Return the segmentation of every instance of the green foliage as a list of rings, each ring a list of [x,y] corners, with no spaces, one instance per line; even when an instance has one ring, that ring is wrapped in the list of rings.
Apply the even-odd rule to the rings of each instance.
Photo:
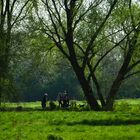
[[[124,100],[119,100],[115,103],[114,107],[114,111],[128,112],[135,113],[140,111],[140,103],[138,99],[133,100],[127,99],[122,99]]]
[[[57,40],[57,36],[48,15],[45,16],[45,11],[43,11],[45,6],[41,5],[41,1],[32,0],[35,10],[42,14],[44,12],[43,16],[40,15],[43,22],[39,21],[35,12],[30,6],[33,7],[30,2],[25,9],[22,10],[26,13],[21,14],[18,18],[21,19],[21,24],[18,23],[12,30],[10,44],[11,44],[8,56],[9,60],[8,68],[9,74],[3,81],[3,85],[0,83],[4,88],[4,92],[0,94],[0,100],[5,101],[11,100],[16,101],[20,95],[21,96],[20,100],[25,101],[37,101],[41,99],[44,92],[48,92],[50,100],[56,100],[57,94],[67,89],[71,99],[83,99],[83,93],[75,74],[70,64],[57,48],[46,32],[50,30],[53,38]],[[116,6],[106,23],[94,41],[93,48],[89,51],[89,55],[91,66],[94,66],[101,56],[106,53],[109,49],[113,47],[114,43],[117,42],[124,37],[124,35],[132,29],[132,15],[134,19],[134,24],[138,24],[139,20],[140,9],[139,4],[133,2],[131,12],[127,1],[118,1]],[[79,17],[86,11],[87,7],[82,0],[76,2],[73,20],[78,21],[73,33],[74,42],[75,42],[74,46],[76,57],[80,66],[82,65],[82,60],[84,57],[86,48],[91,38],[103,21],[108,11],[109,6],[112,2],[112,0],[103,1],[98,5],[93,7],[82,17],[78,20]],[[114,49],[106,56],[97,68],[95,73],[99,82],[99,84],[104,95],[105,98],[111,85],[119,70],[124,58],[125,51],[127,51],[127,42],[125,39],[121,44],[121,46]],[[140,88],[139,80],[140,76],[136,76],[134,79],[126,81],[120,90],[117,98],[135,97],[135,98],[139,97]],[[63,24],[63,28],[66,29],[66,15],[63,8],[59,8],[60,12],[60,17],[58,16],[52,2],[48,1],[52,11],[52,18],[56,23],[56,27],[60,35],[60,42],[62,43],[62,47],[69,55],[68,49],[66,49],[65,38],[59,23]],[[136,47],[135,54],[132,58],[131,64],[139,59],[139,47]],[[72,105],[71,110],[89,110],[88,106],[81,107]],[[121,110],[124,105],[126,110],[130,110],[126,103],[122,104],[117,110]],[[15,1],[17,3],[14,8],[19,4],[19,11],[24,2]],[[86,76],[90,73],[87,67],[84,70]],[[60,0],[57,4],[56,8],[63,5]],[[96,88],[94,84],[92,87],[96,97]],[[5,38],[0,41],[1,48],[5,46],[1,43],[5,40]],[[10,19],[15,20],[17,15],[16,14]],[[139,72],[139,66],[134,69]],[[131,40],[133,33],[129,36]],[[61,17],[61,21],[56,21]],[[9,24],[5,24],[4,29]],[[48,26],[47,30],[44,24]],[[139,46],[139,42],[138,40],[137,46]],[[7,70],[2,66],[3,70]],[[23,21],[24,17],[27,19]],[[11,82],[9,79],[12,77]],[[18,96],[15,94],[18,93]]]
[[[16,106],[16,111],[22,111],[23,109],[23,107],[22,106],[18,106],[17,108]]]
[[[130,108],[130,104],[127,102],[124,101],[116,105],[114,105],[114,109],[117,111],[128,111],[132,108]]]
[[[54,134],[49,134],[47,137],[48,140],[62,140],[64,139],[58,136],[52,135]]]
[[[49,109],[52,110],[56,109],[56,105],[55,102],[51,101],[49,103]]]

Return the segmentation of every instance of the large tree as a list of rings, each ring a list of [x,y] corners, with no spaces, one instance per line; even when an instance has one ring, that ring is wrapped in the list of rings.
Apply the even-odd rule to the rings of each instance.
[[[40,24],[41,24],[40,29],[44,33],[53,41],[56,46],[69,61],[79,81],[85,96],[92,110],[102,110],[100,109],[112,110],[115,97],[127,73],[139,63],[139,60],[134,63],[130,65],[133,56],[136,48],[139,35],[139,31],[140,25],[138,19],[134,19],[132,4],[131,0],[127,2],[126,1],[110,0],[112,1],[104,0],[85,1],[83,0],[57,0],[59,1],[51,0],[46,1],[42,0],[37,2],[34,2],[35,8]],[[116,51],[122,50],[117,48],[122,45],[125,52],[124,58],[122,58],[121,64],[118,70],[117,76],[115,76],[109,91],[107,97],[103,96],[100,85],[97,78],[97,68],[101,66],[101,64],[105,57],[116,49]],[[124,15],[129,17],[127,21],[124,17],[114,16],[119,10],[124,11],[128,11]],[[95,96],[92,84],[94,84],[97,90],[98,98],[95,97]],[[125,23],[129,23],[131,25],[126,29]],[[124,5],[127,10],[122,10],[119,8],[123,8]],[[116,24],[112,21],[116,21],[114,19],[118,19]],[[99,99],[101,103],[101,105],[96,101]],[[120,57],[116,57],[116,61],[117,59]],[[113,23],[113,26],[110,25]]]
[[[8,76],[9,65],[11,57],[10,52],[12,44],[12,36],[14,29],[15,31],[16,32],[20,27],[15,25],[19,24],[25,17],[29,8],[32,5],[28,5],[28,4],[30,0],[18,1],[20,0],[0,0],[0,101],[1,99],[2,93],[4,92],[3,89],[5,89],[5,84],[7,84],[9,83]]]

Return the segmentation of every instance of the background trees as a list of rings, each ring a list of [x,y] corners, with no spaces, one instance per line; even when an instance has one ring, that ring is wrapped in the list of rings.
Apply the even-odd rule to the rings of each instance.
[[[20,27],[19,26],[19,23],[23,20],[26,15],[28,10],[25,10],[26,8],[29,9],[30,5],[28,5],[29,1],[30,0],[26,0],[19,3],[19,1],[17,0],[0,0],[0,103],[3,95],[6,88],[7,90],[9,83],[10,85],[10,79],[8,75],[9,68],[9,64],[11,60],[11,54],[12,38],[13,34],[16,32],[16,28]],[[14,30],[15,32],[12,31]],[[17,25],[18,23],[18,27]]]
[[[19,15],[14,16],[16,22],[10,21],[15,24],[20,18],[21,24],[15,27],[21,27],[18,30],[14,28],[12,35],[13,38],[12,47],[9,47],[11,52],[6,55],[11,58],[11,54],[15,55],[12,60],[7,62],[4,59],[4,64],[11,67],[10,72],[13,78],[13,82],[18,92],[20,92],[27,97],[27,100],[31,100],[31,98],[37,99],[41,98],[37,95],[46,91],[50,92],[50,98],[55,99],[56,94],[60,91],[61,93],[66,87],[73,97],[81,98],[82,94],[83,93],[92,110],[112,110],[114,101],[120,91],[123,97],[123,92],[127,90],[128,85],[132,85],[133,80],[137,80],[137,77],[131,80],[123,82],[130,77],[139,73],[139,30],[140,26],[139,11],[139,3],[134,1],[102,0],[87,1],[83,0],[48,0],[50,1],[41,0],[39,1],[27,1],[20,4],[21,8]],[[16,2],[17,1],[13,1],[13,7]],[[26,12],[22,15],[24,8]],[[21,21],[24,17],[24,22]],[[5,38],[2,41],[7,37],[1,36]]]
[[[129,66],[134,51],[137,44],[138,39],[139,35],[139,20],[137,17],[137,21],[135,21],[132,6],[133,5],[132,1],[126,2],[125,1],[119,2],[117,0],[111,1],[94,1],[87,3],[83,1],[76,1],[72,0],[60,1],[56,2],[52,0],[53,1],[45,1],[41,0],[44,8],[45,6],[44,15],[40,15],[39,7],[36,6],[36,12],[40,22],[42,26],[41,30],[53,41],[56,46],[69,61],[79,81],[85,96],[90,106],[94,110],[100,110],[100,108],[107,110],[111,110],[113,107],[113,103],[117,93],[127,73],[133,66]],[[102,65],[102,60],[111,52],[116,62],[117,61],[120,61],[120,65],[119,65],[113,80],[110,86],[107,97],[104,97],[96,74],[97,68],[101,63]],[[121,56],[121,50],[119,47],[123,44],[127,48],[125,56]],[[95,84],[97,95],[102,107],[99,105],[95,96],[92,84]],[[122,16],[118,14],[119,10],[125,14]],[[129,27],[124,27],[126,23]],[[79,37],[78,33],[81,32],[80,37]],[[106,40],[101,41],[103,37]],[[113,26],[109,24],[112,22]],[[114,51],[115,49],[115,53],[112,53]],[[83,35],[83,39],[81,39]],[[128,17],[128,19],[125,18]]]

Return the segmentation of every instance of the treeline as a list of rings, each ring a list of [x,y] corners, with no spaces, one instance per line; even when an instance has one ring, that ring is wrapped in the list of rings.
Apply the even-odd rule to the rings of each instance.
[[[57,100],[57,94],[65,91],[63,90],[67,90],[71,99],[74,100],[85,100],[82,90],[79,83],[73,70],[69,64],[66,59],[58,55],[57,57],[53,58],[52,56],[53,54],[49,52],[50,53],[46,55],[44,59],[45,59],[41,64],[39,60],[43,57],[41,55],[39,59],[35,53],[35,57],[32,61],[32,56],[29,60],[28,56],[24,57],[24,61],[17,62],[16,68],[14,64],[13,68],[15,72],[12,72],[13,78],[14,78],[14,82],[16,94],[17,95],[13,96],[12,101],[37,101],[42,99],[43,95],[46,91],[49,95],[49,100]],[[140,85],[139,78],[140,80],[140,75],[138,75],[128,79],[127,81],[123,83],[120,89],[118,94],[117,99],[128,98],[139,98],[140,96]],[[107,94],[109,85],[112,81],[112,76],[114,72],[116,69],[110,64],[111,66],[107,68],[105,65],[104,69],[105,69],[100,78],[99,81],[103,91],[105,97]],[[95,86],[93,88],[96,93],[97,94]],[[97,99],[99,97],[96,95]]]
[[[12,58],[12,62],[10,66],[9,76],[12,77],[12,88],[14,89],[9,91],[12,93],[5,94],[3,99],[8,99],[12,101],[37,101],[42,99],[43,94],[47,92],[50,100],[56,100],[58,93],[64,92],[64,90],[67,90],[71,99],[76,100],[81,100],[86,99],[84,95],[78,80],[71,66],[65,57],[55,48],[51,48],[51,43],[49,47],[52,49],[46,49],[46,37],[42,34],[37,32],[33,32],[32,25],[28,24],[26,32],[19,32],[13,36],[15,42],[18,46],[12,50],[15,57]],[[112,54],[103,61],[102,66],[102,71],[98,71],[99,79],[100,86],[102,87],[102,92],[104,93],[104,97],[106,96],[113,78],[119,66],[120,62],[116,63],[112,58]],[[127,79],[122,85],[120,89],[116,98],[120,99],[123,98],[140,98],[140,84],[139,80],[140,76],[139,74]],[[95,85],[94,84],[93,89],[96,95],[96,99],[98,97]],[[20,56],[18,53],[18,49],[20,49]]]
[[[50,99],[54,100],[59,92],[68,91],[72,99],[86,99],[89,105],[92,110],[112,110],[114,102],[116,98],[136,98],[140,96],[139,94],[140,52],[140,15],[140,9],[139,2],[134,0],[127,1],[125,0],[96,0],[92,1],[80,0],[52,0],[48,1],[42,0],[24,0],[20,2],[17,0],[0,0],[0,81],[0,102],[9,100],[16,101],[20,100],[27,101],[39,100],[45,92],[48,92]]]

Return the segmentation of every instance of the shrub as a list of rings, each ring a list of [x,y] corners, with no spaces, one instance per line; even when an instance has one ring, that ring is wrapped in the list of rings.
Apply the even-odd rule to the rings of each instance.
[[[50,110],[52,110],[56,109],[56,105],[52,100],[51,102],[50,100],[49,105]]]
[[[70,101],[70,105],[69,109],[72,110],[78,110],[77,107],[76,100],[72,100]]]
[[[6,111],[6,108],[4,107],[0,107],[0,111]]]
[[[21,106],[17,106],[16,109],[16,111],[22,111],[23,109],[23,107]]]
[[[135,113],[140,112],[140,105],[133,105],[131,108],[131,113]]]
[[[63,138],[59,136],[56,136],[52,134],[49,134],[47,137],[48,140],[63,140]]]
[[[114,105],[114,110],[117,111],[130,111],[131,108],[129,103],[128,103],[124,101],[123,101],[119,103]]]

